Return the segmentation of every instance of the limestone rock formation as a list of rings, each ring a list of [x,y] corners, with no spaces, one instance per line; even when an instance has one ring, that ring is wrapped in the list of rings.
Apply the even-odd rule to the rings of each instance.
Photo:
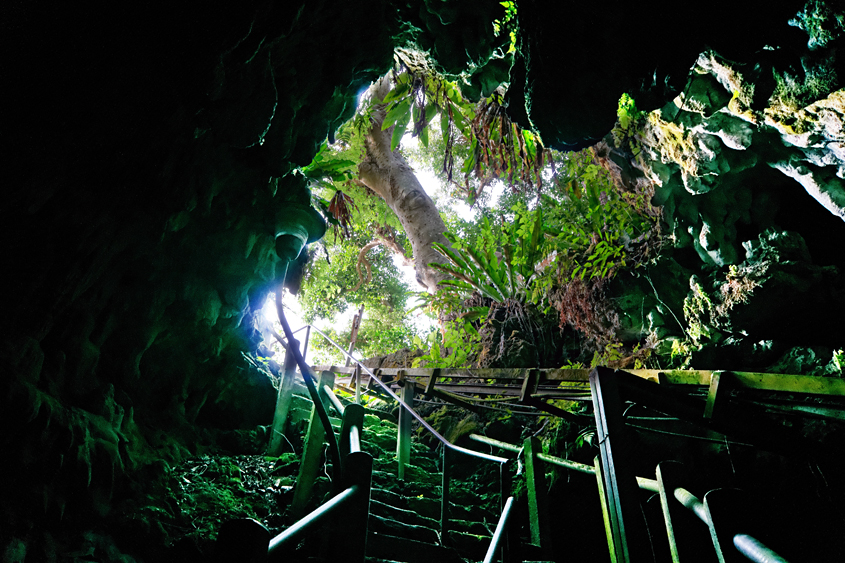
[[[320,143],[351,115],[359,92],[391,67],[394,48],[412,41],[431,52],[449,76],[466,75],[467,92],[487,92],[509,79],[512,114],[537,126],[549,145],[574,146],[605,136],[612,127],[618,95],[629,90],[647,109],[662,107],[684,88],[689,66],[708,44],[725,60],[751,61],[754,50],[781,43],[795,61],[784,66],[782,107],[801,111],[764,111],[756,94],[747,102],[748,71],[736,70],[746,80],[733,92],[714,55],[679,107],[656,115],[650,139],[678,139],[672,153],[643,143],[651,163],[649,177],[661,183],[657,198],[678,241],[674,270],[654,276],[659,292],[645,286],[643,297],[656,294],[651,328],[671,336],[689,286],[678,289],[668,280],[674,271],[699,271],[700,263],[743,266],[742,245],[775,223],[780,185],[767,191],[747,181],[766,163],[762,185],[776,177],[797,188],[793,176],[833,212],[842,209],[842,100],[839,94],[841,26],[813,1],[798,25],[812,31],[810,58],[796,58],[790,48],[807,45],[807,33],[784,23],[802,9],[798,2],[716,2],[691,25],[677,25],[677,4],[663,1],[647,12],[633,2],[614,2],[598,10],[586,3],[519,2],[520,58],[510,70],[490,24],[502,6],[479,0],[248,2],[111,3],[97,6],[40,0],[2,5],[3,90],[8,96],[3,128],[5,174],[0,203],[4,272],[3,321],[0,333],[0,549],[13,560],[52,560],[73,553],[119,561],[120,552],[149,553],[149,539],[164,538],[151,518],[144,527],[119,517],[123,500],[139,498],[179,460],[221,447],[224,433],[247,433],[271,420],[275,396],[269,379],[242,360],[258,343],[253,318],[280,276],[275,237],[291,219],[291,209],[309,209],[310,197],[305,180],[294,171],[310,161]],[[802,232],[817,267],[800,260],[791,277],[808,298],[825,282],[832,300],[840,278],[817,255],[814,215],[796,215],[799,224],[778,226]],[[793,287],[772,275],[773,293]],[[799,205],[786,195],[781,207]]]

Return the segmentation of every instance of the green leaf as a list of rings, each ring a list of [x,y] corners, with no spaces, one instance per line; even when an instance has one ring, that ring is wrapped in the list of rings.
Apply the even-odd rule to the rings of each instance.
[[[450,123],[450,119],[448,113],[449,112],[445,110],[440,112],[440,117],[441,133],[444,139],[446,139],[448,135],[449,131]]]
[[[404,135],[406,129],[410,118],[410,113],[405,113],[397,122],[393,131],[391,142],[391,151],[395,151],[401,140]]]
[[[392,102],[400,98],[406,94],[410,89],[410,83],[399,83],[394,89],[389,92],[382,101],[383,104],[387,104]]]
[[[385,130],[395,123],[397,123],[403,117],[405,120],[406,125],[409,119],[410,103],[410,99],[406,98],[392,107],[386,115],[382,125],[382,130]]]
[[[425,122],[426,124],[430,123],[439,110],[438,106],[434,102],[430,102],[425,109]]]
[[[526,148],[530,162],[536,160],[536,145],[534,139],[534,135],[529,131],[523,129],[523,137],[525,141]]]
[[[455,111],[453,111],[453,118],[455,125],[458,129],[465,137],[474,139],[474,136],[470,135],[468,129],[469,128],[467,120],[464,116],[459,109],[455,108]]]

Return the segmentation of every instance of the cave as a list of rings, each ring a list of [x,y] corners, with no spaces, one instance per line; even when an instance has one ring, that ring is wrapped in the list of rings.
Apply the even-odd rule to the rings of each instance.
[[[286,263],[277,253],[277,236],[309,214],[311,199],[306,180],[298,171],[355,111],[359,93],[394,65],[394,49],[411,44],[430,53],[448,76],[466,75],[466,92],[479,96],[508,81],[508,110],[515,122],[541,132],[547,145],[566,151],[596,145],[613,130],[620,93],[629,92],[647,112],[667,106],[688,86],[692,65],[704,51],[765,69],[808,69],[821,60],[843,76],[843,25],[837,2],[708,2],[688,17],[670,1],[589,3],[518,1],[520,44],[512,66],[493,56],[497,41],[490,22],[502,16],[500,3],[477,0],[252,2],[102,3],[91,5],[35,0],[1,7],[4,53],[4,163],[11,172],[2,191],[2,242],[5,279],[0,388],[0,553],[5,561],[108,561],[106,545],[139,561],[153,561],[164,552],[144,545],[163,540],[161,531],[117,518],[123,504],[145,496],[145,486],[185,460],[224,448],[246,452],[249,433],[272,421],[277,393],[269,379],[243,362],[259,341],[254,322]],[[747,186],[747,201],[709,191],[706,206],[690,210],[691,193],[677,180],[655,196],[672,207],[674,224],[698,230],[674,251],[676,262],[685,272],[708,258],[713,268],[738,262],[743,246],[771,228],[802,233],[823,290],[813,287],[791,306],[783,306],[781,288],[755,307],[757,341],[775,340],[794,330],[789,346],[841,347],[845,341],[845,255],[840,251],[845,205],[842,176],[827,172],[831,157],[843,169],[842,139],[815,163],[797,167],[777,134],[754,133],[754,143],[770,161],[737,165],[729,185]],[[803,10],[828,5],[840,15],[828,44],[809,51],[806,29],[787,23]],[[716,249],[700,245],[711,216],[745,204],[747,213],[724,227],[729,240]],[[719,369],[752,353],[739,345],[702,359],[708,369]],[[842,471],[826,476],[829,499],[842,499]],[[832,204],[821,206],[804,187],[828,185]],[[841,448],[841,432],[823,433],[826,447]],[[98,537],[97,559],[78,548]],[[759,72],[759,91],[775,88],[767,73]],[[764,368],[775,361],[768,357],[741,365]],[[640,279],[637,292],[650,293]]]

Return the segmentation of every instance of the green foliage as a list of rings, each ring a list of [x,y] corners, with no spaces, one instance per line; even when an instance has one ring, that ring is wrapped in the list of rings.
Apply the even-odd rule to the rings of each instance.
[[[613,362],[621,360],[624,356],[624,351],[621,343],[615,342],[607,344],[602,352],[595,351],[589,367],[594,368],[598,366],[606,366]]]
[[[515,2],[511,1],[499,2],[505,9],[505,14],[501,20],[497,19],[493,21],[494,36],[499,37],[503,31],[507,29],[510,41],[509,46],[508,53],[512,53],[516,51],[516,35],[517,31],[516,26],[517,8]]]
[[[326,244],[330,257],[315,256],[307,265],[304,280],[304,288],[299,297],[306,322],[313,322],[316,318],[331,319],[342,313],[351,305],[364,304],[369,314],[379,310],[385,310],[393,313],[404,310],[409,289],[403,281],[390,253],[382,247],[375,247],[366,254],[372,270],[372,280],[355,290],[359,280],[356,267],[360,247],[366,245],[364,232],[355,231],[347,243]]]
[[[466,295],[475,291],[498,302],[520,297],[525,300],[535,274],[535,266],[545,255],[545,238],[543,234],[543,216],[541,208],[530,212],[522,205],[514,209],[514,220],[509,223],[504,221],[500,228],[493,227],[487,217],[483,217],[479,235],[474,246],[467,245],[450,233],[445,234],[453,248],[434,242],[433,247],[449,260],[449,265],[432,264],[431,266],[454,277],[440,283],[444,290]]]
[[[439,114],[439,131],[445,149],[442,154],[442,170],[448,182],[461,189],[463,196],[470,205],[474,204],[491,178],[501,179],[516,190],[542,184],[542,171],[549,152],[535,133],[523,130],[510,120],[501,101],[501,95],[496,93],[475,103],[464,98],[458,85],[435,73],[425,59],[418,53],[401,50],[397,52],[403,72],[394,72],[394,88],[381,100],[372,100],[371,104],[384,104],[386,113],[382,126],[383,131],[393,126],[391,149],[395,150],[409,125],[413,125],[413,136],[418,137],[422,146],[427,147],[431,136],[430,126]],[[459,168],[464,177],[463,187],[454,180],[455,160],[452,147],[465,142],[469,149]],[[515,23],[515,6],[506,1],[509,17],[506,21]],[[481,180],[477,185],[469,181],[472,176]]]
[[[418,335],[413,342],[417,348],[428,349],[428,353],[413,360],[413,367],[422,366],[436,368],[447,368],[466,367],[480,349],[480,335],[469,320],[446,323],[442,332],[432,331],[425,342]]]
[[[643,122],[642,119],[646,114],[636,108],[635,102],[628,93],[623,93],[619,101],[617,111],[617,122],[612,132],[614,143],[618,148],[624,148],[630,150],[633,156],[636,157],[641,153],[641,146],[636,140],[635,132],[638,126]]]
[[[383,309],[374,309],[370,312],[365,308],[364,318],[360,326],[355,346],[355,355],[365,358],[379,356],[394,352],[403,348],[414,348],[414,338],[418,338],[418,332],[411,322],[408,314],[403,310],[396,310],[389,312]],[[322,364],[343,364],[347,358],[322,338],[316,336],[309,347],[309,360]],[[339,330],[333,327],[328,327],[323,331],[337,343],[348,346],[351,335],[351,325]]]
[[[841,349],[837,349],[839,350],[834,350],[831,363],[836,371],[837,369],[839,377],[845,376],[845,350]]]
[[[658,219],[649,213],[650,205],[645,194],[633,194],[617,189],[607,171],[590,161],[590,154],[584,151],[561,159],[558,179],[551,194],[542,199],[549,209],[547,225],[557,233],[551,247],[558,252],[557,262],[563,279],[589,280],[595,278],[610,279],[622,268],[636,266],[642,254],[635,251],[638,245],[645,246],[655,234]]]

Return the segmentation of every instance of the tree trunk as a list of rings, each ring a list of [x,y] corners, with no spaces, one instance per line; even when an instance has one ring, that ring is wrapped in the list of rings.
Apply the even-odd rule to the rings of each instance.
[[[437,283],[448,276],[429,267],[429,263],[446,263],[445,259],[432,246],[433,241],[449,245],[443,234],[447,229],[434,203],[426,193],[405,159],[399,152],[390,150],[393,127],[381,130],[385,114],[384,106],[376,106],[372,112],[373,122],[365,138],[366,156],[358,167],[360,181],[382,198],[397,216],[412,246],[414,264],[417,281],[431,293],[435,292]],[[374,100],[381,100],[390,91],[390,73],[372,85],[370,92]]]

